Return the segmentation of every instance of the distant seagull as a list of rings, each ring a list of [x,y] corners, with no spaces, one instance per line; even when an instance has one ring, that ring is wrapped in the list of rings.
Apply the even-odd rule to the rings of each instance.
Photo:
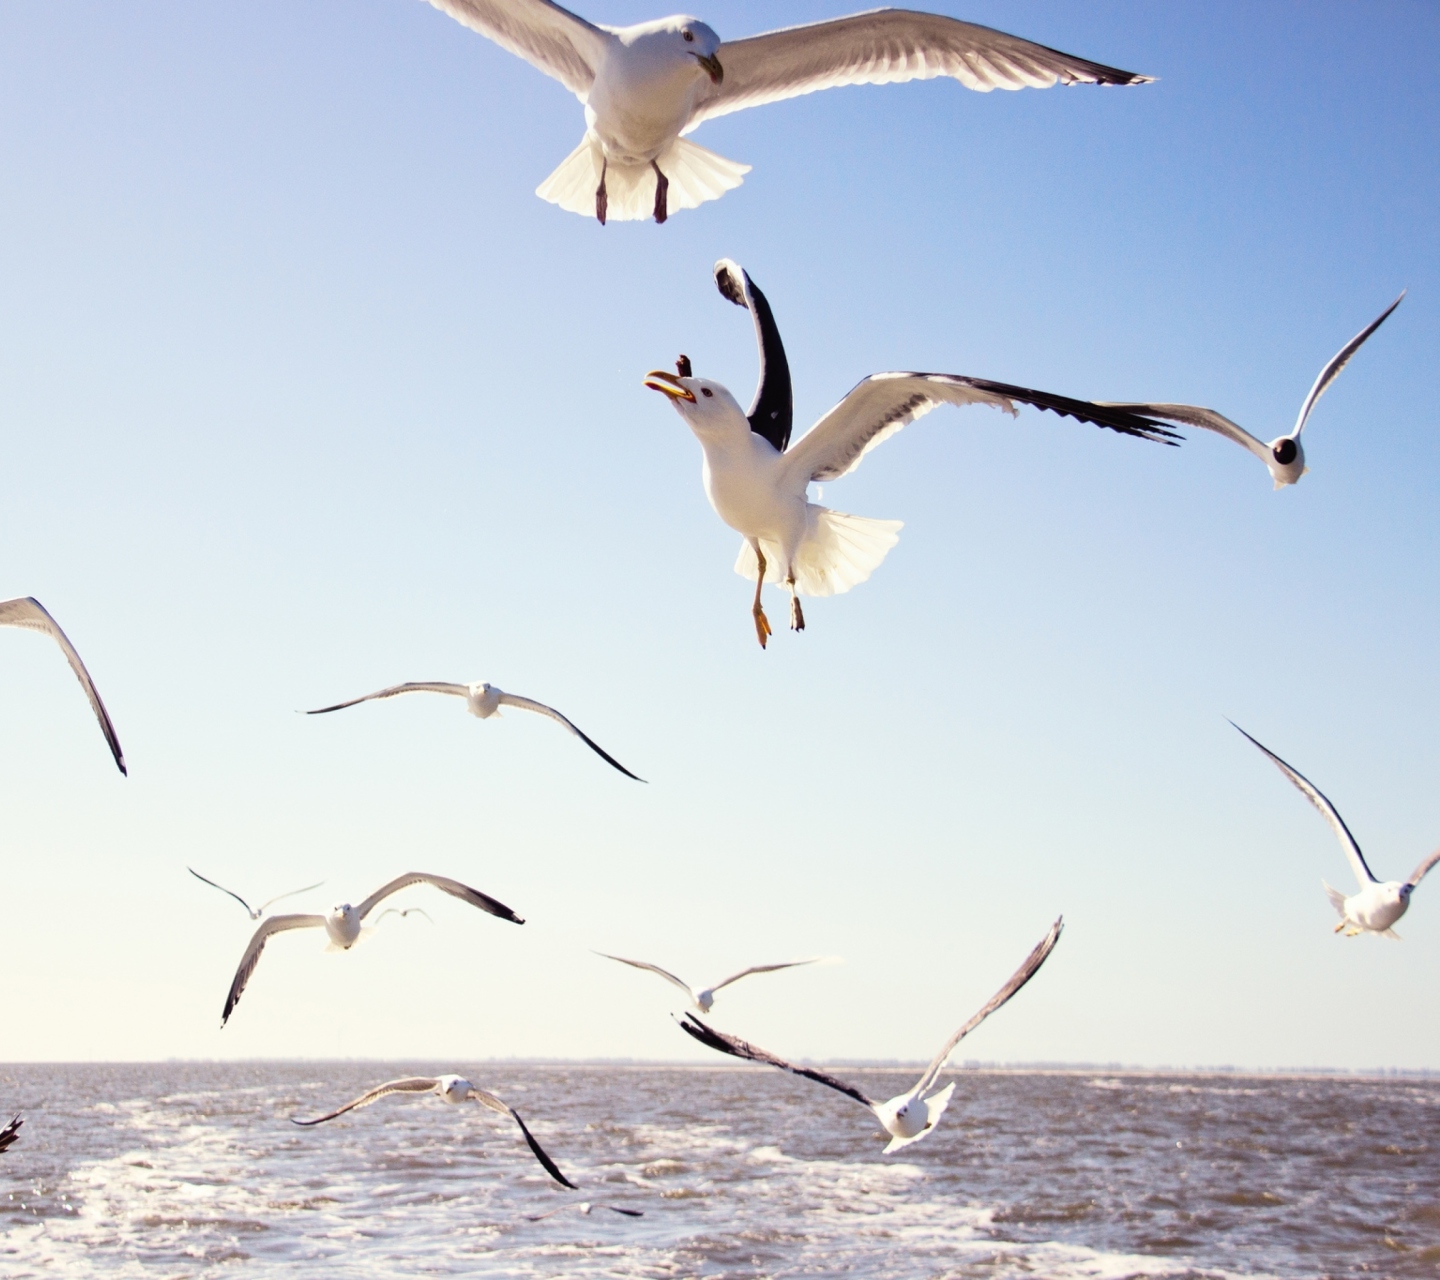
[[[561,82],[585,107],[586,133],[580,144],[535,193],[567,210],[600,219],[665,221],[670,211],[694,207],[739,185],[750,169],[682,138],[706,119],[836,86],[951,77],[973,90],[1044,88],[1058,83],[1139,84],[1152,79],[1092,62],[988,28],[937,15],[888,8],[785,29],[726,43],[707,25],[694,17],[679,15],[621,28],[593,24],[545,0],[429,0],[437,8]]]
[[[270,906],[283,899],[319,888],[325,882],[320,882],[303,888],[277,895],[263,903],[257,908],[253,908],[238,894],[205,877],[193,869],[186,867],[192,876],[232,897],[244,907],[251,920],[259,920]]]
[[[525,923],[510,908],[481,892],[452,879],[426,873],[412,872],[390,881],[356,906],[345,903],[335,906],[328,915],[298,914],[271,916],[263,921],[252,936],[233,979],[222,1013],[222,1028],[231,1015],[256,967],[266,942],[271,935],[284,931],[305,928],[323,928],[328,936],[330,949],[349,950],[360,937],[365,917],[385,898],[411,885],[428,884],[502,919],[519,924]]]
[[[1211,409],[1179,404],[1133,402],[1109,402],[1111,407],[1210,430],[1226,437],[1249,450],[1265,464],[1273,478],[1275,490],[1295,483],[1308,469],[1300,436],[1311,411],[1320,397],[1361,346],[1380,326],[1399,305],[1407,291],[1402,291],[1401,295],[1376,319],[1341,349],[1321,371],[1302,406],[1293,430],[1265,444],[1228,418]]]
[[[1037,972],[1059,939],[1064,920],[1058,918],[1049,932],[995,996],[948,1040],[911,1089],[883,1103],[873,1100],[853,1086],[823,1072],[789,1063],[740,1039],[718,1032],[688,1013],[680,1024],[683,1030],[704,1045],[731,1056],[767,1064],[810,1079],[842,1093],[870,1109],[892,1139],[884,1150],[887,1155],[925,1136],[937,1123],[953,1095],[955,1082],[936,1092],[935,1084],[958,1043],[990,1015],[1007,1002]]]
[[[819,957],[793,962],[754,966],[742,970],[706,988],[694,989],[673,974],[653,964],[598,952],[597,955],[657,974],[685,992],[696,1009],[702,1013],[708,1013],[714,1002],[715,994],[723,988],[749,975],[776,971],[816,963]]]
[[[1273,762],[1298,790],[1320,811],[1338,838],[1359,883],[1359,891],[1348,897],[1321,879],[1326,895],[1341,918],[1334,931],[1352,937],[1364,932],[1376,933],[1397,940],[1401,937],[1391,928],[1408,910],[1412,893],[1430,869],[1440,862],[1440,849],[1433,853],[1416,867],[1407,881],[1379,882],[1372,873],[1355,839],[1330,801],[1301,774],[1232,721],[1234,727]]]
[[[18,1137],[18,1132],[24,1121],[18,1113],[0,1131],[0,1153],[4,1151],[14,1144]]]
[[[317,1125],[334,1119],[352,1110],[367,1106],[383,1097],[397,1093],[416,1094],[437,1094],[448,1103],[458,1105],[472,1100],[491,1110],[514,1120],[535,1157],[554,1180],[566,1188],[577,1189],[561,1172],[533,1136],[519,1114],[496,1096],[475,1086],[465,1078],[453,1073],[436,1077],[418,1077],[393,1080],[380,1085],[334,1111],[309,1120],[292,1119],[292,1123],[303,1126]]]
[[[325,714],[373,700],[383,699],[414,692],[432,692],[465,698],[469,713],[483,720],[498,715],[500,706],[510,706],[538,713],[554,720],[580,739],[611,766],[634,780],[645,781],[632,773],[606,752],[567,718],[553,708],[528,698],[508,693],[488,683],[410,682],[386,688],[359,698],[307,712],[311,715]]]
[[[525,1215],[526,1219],[533,1222],[541,1221],[573,1208],[585,1216],[589,1216],[593,1210],[607,1210],[616,1214],[636,1218],[644,1216],[643,1211],[610,1204],[586,1202],[574,1202],[537,1215]]]
[[[27,597],[0,602],[0,626],[12,626],[40,632],[50,636],[59,646],[84,690],[122,776],[128,774],[123,753],[113,726],[98,692],[78,653],[58,624],[36,599]]]
[[[760,601],[763,582],[783,583],[791,593],[791,628],[805,629],[798,595],[826,596],[841,593],[866,580],[897,541],[901,522],[856,517],[807,502],[809,484],[838,479],[856,469],[865,454],[906,425],[941,405],[985,404],[1017,416],[1016,401],[1132,436],[1170,443],[1171,431],[1133,412],[978,378],[942,374],[889,372],[868,376],[791,448],[793,405],[790,374],[781,339],[767,300],[737,263],[722,258],[713,269],[722,296],[752,312],[760,353],[760,383],[748,416],[723,384],[695,377],[687,356],[677,361],[678,375],[656,370],[646,375],[645,387],[665,394],[697,437],[704,453],[703,482],[713,508],[724,522],[745,536],[735,572],[756,582],[752,614],[762,649],[772,631]]]

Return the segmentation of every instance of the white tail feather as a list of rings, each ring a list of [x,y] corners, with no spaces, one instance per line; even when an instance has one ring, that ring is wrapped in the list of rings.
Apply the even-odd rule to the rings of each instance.
[[[607,195],[607,221],[645,220],[653,215],[656,185],[655,170],[649,165],[623,165],[613,162],[606,165],[599,140],[588,132],[581,142],[537,189],[536,195],[568,211],[592,217],[596,212],[596,191],[604,171]],[[656,161],[669,181],[667,211],[696,207],[741,184],[751,166],[739,164],[685,139],[676,139]]]
[[[1346,895],[1322,880],[1322,885],[1331,904],[1343,920],[1346,918],[1345,900]]]
[[[797,591],[805,596],[826,596],[843,593],[867,579],[898,541],[903,522],[865,518],[831,510],[807,503],[807,530],[793,561]],[[767,563],[765,582],[782,583],[786,574],[781,547],[765,539],[760,539]],[[734,571],[754,582],[759,564],[749,540],[743,543]]]

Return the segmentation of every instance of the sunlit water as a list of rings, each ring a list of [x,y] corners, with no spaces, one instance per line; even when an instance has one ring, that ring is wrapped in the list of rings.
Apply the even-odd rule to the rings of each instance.
[[[1440,1080],[966,1072],[941,1128],[898,1158],[881,1156],[881,1132],[857,1104],[810,1083],[767,1070],[501,1064],[248,1063],[0,1068],[0,1104],[27,1114],[21,1140],[0,1158],[0,1276],[10,1277],[282,1275],[304,1280],[411,1275],[521,1277],[1046,1277],[1114,1280],[1129,1276],[1440,1277]],[[475,1106],[452,1108],[435,1098],[391,1099],[313,1130],[290,1126],[287,1116],[322,1112],[386,1077],[458,1069],[515,1104],[580,1193],[551,1185],[508,1122]],[[881,1098],[906,1086],[913,1072],[843,1071]],[[582,1200],[643,1209],[642,1219],[579,1210]],[[526,1218],[568,1205],[542,1222]]]

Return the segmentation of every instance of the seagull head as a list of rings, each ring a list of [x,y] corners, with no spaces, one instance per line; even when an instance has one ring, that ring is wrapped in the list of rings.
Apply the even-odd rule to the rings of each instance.
[[[645,376],[644,384],[647,388],[665,394],[690,427],[699,434],[730,433],[741,427],[748,434],[749,424],[743,410],[725,386],[711,380],[653,370]],[[689,359],[682,357],[682,369],[689,369]]]
[[[472,1087],[469,1081],[460,1076],[452,1074],[439,1076],[437,1083],[439,1087],[438,1091],[444,1100],[453,1104],[463,1103],[468,1100]]]
[[[1267,465],[1274,479],[1276,489],[1295,484],[1306,471],[1304,452],[1300,440],[1293,436],[1281,436],[1267,446],[1269,453]]]
[[[717,33],[705,23],[690,15],[676,15],[658,21],[656,35],[666,39],[668,45],[682,56],[694,59],[713,83],[718,85],[723,81],[724,71],[718,57],[721,41]]]

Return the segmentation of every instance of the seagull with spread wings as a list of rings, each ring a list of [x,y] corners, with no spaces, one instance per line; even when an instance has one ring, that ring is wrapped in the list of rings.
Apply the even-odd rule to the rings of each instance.
[[[1358,892],[1348,896],[1321,880],[1325,893],[1341,918],[1334,931],[1352,937],[1362,933],[1375,933],[1398,941],[1400,936],[1391,928],[1408,910],[1413,892],[1427,873],[1440,862],[1439,848],[1417,866],[1406,881],[1379,882],[1372,873],[1357,842],[1331,802],[1306,778],[1232,721],[1234,727],[1276,765],[1295,787],[1310,801],[1326,820],[1339,840],[1358,882]]]
[[[277,895],[266,901],[257,908],[253,908],[238,894],[205,877],[192,868],[186,867],[190,874],[202,882],[215,888],[235,899],[246,911],[252,921],[262,919],[268,907],[281,900],[319,888],[325,882],[318,882],[310,886]]]
[[[1219,434],[1244,447],[1263,462],[1272,476],[1275,490],[1295,484],[1308,469],[1300,436],[1310,414],[1321,396],[1358,350],[1400,304],[1405,296],[1403,292],[1370,324],[1347,343],[1323,368],[1302,405],[1295,426],[1289,434],[1277,437],[1267,444],[1213,409],[1181,404],[1137,402],[1105,402],[1114,408],[1146,415],[1158,419],[1206,429]]]
[[[78,653],[56,621],[36,599],[27,597],[0,602],[0,626],[11,626],[39,632],[47,635],[57,643],[84,690],[119,770],[124,776],[128,773],[123,754],[115,730],[97,689]]]
[[[967,1022],[951,1036],[911,1089],[882,1103],[870,1098],[857,1088],[822,1071],[793,1064],[735,1037],[721,1033],[688,1013],[680,1024],[685,1032],[704,1045],[731,1056],[768,1065],[808,1078],[839,1092],[870,1109],[891,1138],[884,1152],[890,1154],[924,1137],[936,1125],[954,1093],[954,1082],[937,1091],[936,1084],[959,1042],[1010,999],[1036,974],[1058,941],[1064,921],[1059,918],[1006,984]]]
[[[701,1013],[708,1013],[713,1005],[715,993],[749,975],[776,971],[816,963],[819,957],[798,961],[754,966],[741,970],[706,988],[695,989],[673,974],[654,964],[598,952],[596,954],[636,968],[651,972],[663,978],[685,992],[693,1006]]]
[[[517,1111],[493,1094],[479,1088],[463,1077],[455,1074],[447,1074],[436,1077],[416,1077],[392,1080],[377,1086],[354,1100],[327,1114],[307,1120],[292,1118],[292,1123],[302,1126],[312,1126],[327,1122],[358,1108],[366,1107],[384,1097],[396,1094],[436,1094],[453,1106],[473,1101],[490,1110],[514,1120],[531,1151],[552,1179],[568,1189],[578,1189],[565,1176],[539,1144]]]
[[[307,712],[311,715],[326,714],[370,701],[416,692],[437,693],[465,698],[469,713],[482,720],[498,716],[503,705],[541,714],[561,725],[617,770],[634,780],[644,782],[611,756],[566,717],[553,708],[532,699],[508,693],[488,683],[412,682],[393,686],[347,701]]]
[[[906,425],[941,405],[986,405],[1017,416],[1017,402],[1142,439],[1174,443],[1175,433],[1138,413],[980,378],[934,373],[885,372],[865,378],[792,446],[793,401],[790,371],[779,332],[767,299],[738,264],[724,258],[715,265],[715,279],[722,296],[752,313],[760,354],[760,384],[748,415],[720,382],[695,377],[688,357],[679,358],[676,374],[652,369],[644,386],[666,395],[700,442],[704,456],[703,483],[712,506],[723,521],[744,536],[735,572],[756,582],[752,613],[759,643],[765,648],[771,629],[760,600],[763,583],[783,583],[791,596],[791,629],[805,629],[798,595],[825,596],[841,593],[866,580],[897,541],[901,522],[864,518],[828,509],[806,500],[809,484],[837,479],[855,470],[866,454]]]
[[[833,87],[949,77],[976,91],[1075,84],[1134,85],[1151,78],[1083,59],[986,27],[938,15],[895,9],[881,9],[723,42],[713,29],[693,16],[677,15],[622,28],[593,24],[547,0],[429,0],[438,9],[559,81],[584,104],[587,130],[579,145],[537,190],[537,195],[569,211],[606,219],[665,221],[670,211],[694,207],[740,185],[749,168],[692,143],[685,136],[708,118]]]
[[[427,884],[497,917],[518,924],[525,923],[510,908],[481,892],[452,879],[427,873],[411,872],[393,879],[357,905],[342,902],[326,914],[292,914],[271,916],[260,924],[247,946],[229,989],[222,1014],[222,1027],[228,1021],[255,969],[268,939],[276,933],[303,928],[323,928],[329,940],[328,949],[349,950],[360,939],[366,916],[384,899],[411,885]]]
[[[22,1116],[16,1114],[10,1122],[0,1129],[0,1152],[7,1150],[18,1138],[18,1132],[24,1122]]]

